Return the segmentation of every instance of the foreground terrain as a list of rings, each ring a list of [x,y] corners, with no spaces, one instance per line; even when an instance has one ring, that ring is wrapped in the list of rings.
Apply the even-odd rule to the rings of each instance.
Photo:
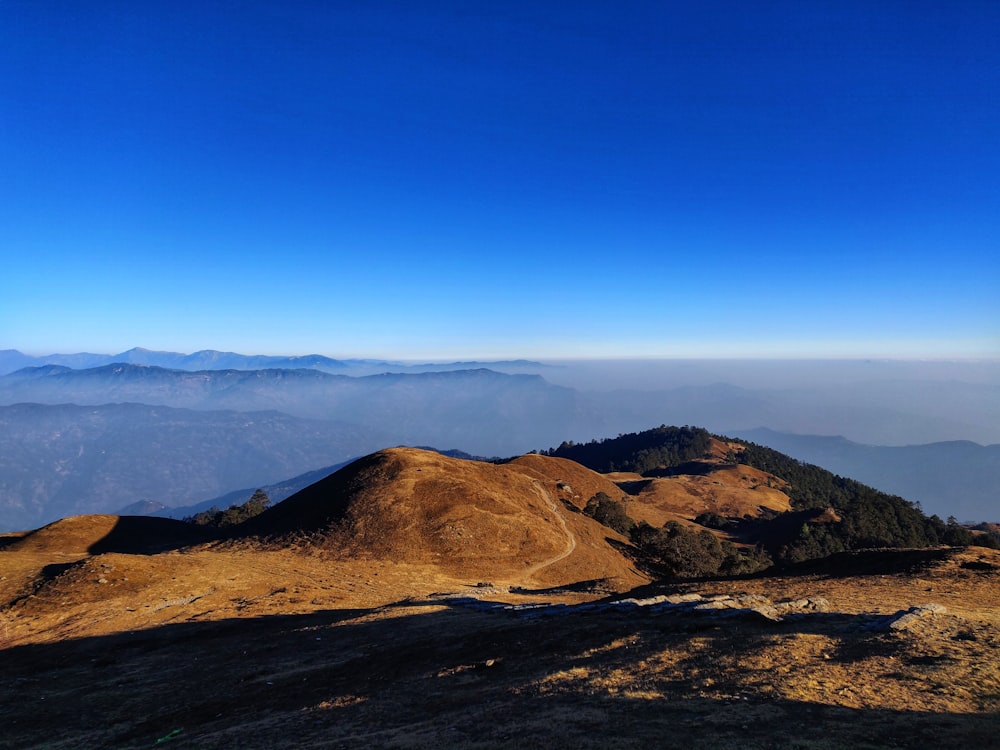
[[[529,455],[503,466],[456,462],[425,451],[384,452],[269,510],[268,524],[287,532],[279,539],[256,535],[211,541],[193,526],[164,519],[93,516],[66,519],[34,532],[0,537],[0,748],[275,747],[696,747],[785,748],[993,746],[1000,731],[1000,551],[977,548],[853,551],[787,568],[778,574],[657,584],[629,556],[625,539],[577,510],[592,493],[616,487],[611,480],[562,459]],[[629,506],[654,518],[685,517],[722,498],[722,475],[681,492],[663,482],[639,486]],[[731,499],[759,477],[733,472]],[[339,534],[324,533],[326,519],[339,514]],[[747,488],[774,503],[780,497]]]
[[[362,566],[331,564],[312,556],[231,549],[167,554],[156,566],[156,579],[144,595],[111,600],[23,601],[5,611],[3,627],[10,644],[2,653],[3,747],[151,747],[162,741],[188,747],[521,747],[691,746],[698,747],[843,747],[990,746],[1000,730],[1000,555],[990,550],[891,553],[860,560],[848,576],[832,571],[735,581],[710,581],[641,593],[758,594],[771,600],[823,597],[830,611],[808,611],[773,622],[748,609],[698,610],[672,606],[530,609],[482,608],[485,602],[574,603],[602,598],[581,592],[587,583],[555,590],[513,591],[436,577],[432,571],[383,563]],[[88,562],[90,578],[67,586],[96,589],[131,567],[119,555],[102,555]],[[898,612],[929,601],[944,606],[897,630]]]

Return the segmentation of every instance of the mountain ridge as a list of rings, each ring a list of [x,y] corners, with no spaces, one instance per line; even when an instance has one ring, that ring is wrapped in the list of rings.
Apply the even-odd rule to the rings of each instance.
[[[210,349],[187,353],[152,350],[140,346],[115,354],[75,353],[71,354],[27,355],[15,349],[0,350],[0,376],[27,367],[51,364],[65,366],[74,369],[83,369],[119,363],[155,366],[188,371],[230,369],[244,370],[267,369],[313,369],[331,373],[342,373],[353,370],[358,374],[370,374],[371,370],[381,368],[405,372],[471,369],[486,366],[506,368],[535,369],[546,367],[542,363],[525,359],[486,361],[461,361],[437,363],[404,363],[388,360],[350,358],[337,359],[318,354],[294,355],[251,355]]]
[[[355,377],[312,370],[212,370],[192,372],[129,364],[115,364],[82,370],[28,369],[0,377],[0,404],[24,403],[96,405],[126,402],[210,411],[257,411],[276,410],[297,418],[330,420],[362,426],[367,430],[386,436],[386,444],[423,444],[455,446],[477,455],[508,455],[574,432],[580,415],[575,391],[551,384],[536,373],[501,373],[485,368],[437,372],[387,373]]]

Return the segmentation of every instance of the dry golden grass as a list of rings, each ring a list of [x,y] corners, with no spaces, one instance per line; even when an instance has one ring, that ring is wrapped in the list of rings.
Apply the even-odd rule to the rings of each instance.
[[[791,509],[788,496],[779,489],[767,485],[769,481],[774,484],[773,478],[765,473],[747,466],[721,466],[709,474],[632,480],[621,483],[632,495],[626,503],[629,514],[638,521],[645,521],[655,526],[661,526],[668,521],[688,522],[703,513],[713,513],[725,517],[759,516],[762,508],[783,512]]]
[[[550,747],[838,748],[991,746],[1000,731],[1000,553],[988,550],[887,551],[847,556],[779,576],[655,585],[631,568],[614,535],[573,509],[610,479],[537,455],[490,467],[404,451],[385,454],[370,464],[345,541],[354,549],[381,529],[380,545],[360,556],[330,549],[331,536],[316,536],[319,544],[269,545],[253,540],[123,552],[121,529],[133,522],[104,517],[70,519],[32,535],[0,538],[0,703],[5,714],[0,748],[281,747],[509,748]],[[644,609],[550,610],[547,617],[473,608],[473,601],[576,605],[637,586],[636,597],[662,593],[754,593],[775,600],[825,596],[831,609],[773,622],[747,612],[728,615]],[[931,601],[947,608],[897,632],[878,626],[895,613]]]

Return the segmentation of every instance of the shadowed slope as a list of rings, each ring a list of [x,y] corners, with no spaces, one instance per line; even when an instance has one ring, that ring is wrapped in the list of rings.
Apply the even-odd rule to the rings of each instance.
[[[800,576],[694,583],[660,589],[657,593],[710,597],[746,591],[783,599],[822,595],[833,608],[775,622],[758,616],[652,607],[562,608],[558,616],[537,617],[538,608],[519,612],[470,609],[467,599],[408,599],[376,607],[355,594],[329,607],[297,612],[287,601],[267,611],[248,609],[210,620],[202,619],[210,597],[162,603],[174,617],[151,626],[104,629],[97,602],[80,603],[72,610],[81,624],[76,637],[51,640],[47,632],[4,650],[0,700],[5,712],[0,748],[148,748],[166,746],[229,749],[361,747],[480,750],[526,747],[591,748],[621,747],[748,748],[989,748],[1000,730],[1000,636],[995,608],[996,570],[969,568],[972,563],[997,565],[999,553],[987,550],[982,555],[951,551],[920,571],[919,578],[868,565],[856,577]],[[910,627],[885,633],[869,628],[926,599],[928,585],[947,610],[927,615]],[[326,565],[300,556],[310,567],[294,572],[263,563],[289,586],[315,586]],[[212,556],[206,554],[187,573],[204,569]]]
[[[205,530],[184,522],[154,517],[103,515],[88,515],[65,518],[28,533],[7,547],[12,552],[35,553],[56,552],[62,554],[98,554],[112,552],[135,554],[152,554],[201,542],[207,540]]]

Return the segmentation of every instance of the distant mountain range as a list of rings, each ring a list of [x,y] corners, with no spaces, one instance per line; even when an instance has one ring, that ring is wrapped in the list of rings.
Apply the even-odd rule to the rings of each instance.
[[[486,369],[348,377],[314,370],[208,370],[192,372],[121,363],[80,370],[54,365],[23,369],[0,378],[0,404],[35,403],[92,405],[138,403],[188,409],[249,411],[276,410],[298,418],[334,420],[388,436],[391,444],[429,444],[484,455],[505,455],[559,442],[566,435],[577,434],[577,392],[550,384],[538,375],[500,373]]]
[[[309,420],[274,412],[197,411],[139,404],[111,404],[95,406],[19,404],[0,407],[0,530],[31,528],[71,514],[116,512],[130,503],[145,501],[172,507],[190,505],[243,486],[263,486],[319,467],[338,463],[386,444],[387,437],[371,430],[329,421]]]
[[[212,350],[203,350],[189,354],[151,350],[138,347],[116,354],[104,354],[82,353],[30,356],[13,349],[0,350],[0,375],[28,367],[55,365],[76,369],[90,369],[118,363],[150,366],[189,371],[210,370],[308,369],[333,373],[359,375],[390,371],[397,372],[420,372],[474,369],[485,367],[498,370],[520,372],[537,370],[546,366],[527,360],[409,364],[376,359],[351,359],[339,360],[316,354],[297,356],[248,355]]]
[[[834,387],[821,385],[795,388],[745,387],[724,382],[680,386],[662,390],[643,391],[627,389],[581,393],[587,405],[599,407],[600,413],[631,422],[620,426],[608,424],[602,434],[648,427],[652,421],[669,424],[698,424],[720,433],[734,428],[751,429],[762,426],[784,433],[830,435],[842,435],[857,442],[874,445],[905,445],[967,439],[984,445],[1000,441],[1000,386],[958,382],[883,382],[875,381]]]
[[[211,499],[292,480],[285,480],[385,446],[427,445],[485,456],[508,456],[664,424],[700,424],[714,432],[749,439],[923,504],[927,512],[972,521],[1000,519],[998,448],[969,442],[931,442],[919,439],[926,434],[991,434],[1000,415],[1000,390],[984,383],[862,383],[853,391],[746,388],[722,382],[645,391],[633,390],[585,391],[554,384],[533,370],[547,366],[525,360],[491,363],[490,369],[471,363],[410,365],[397,372],[357,374],[390,363],[368,360],[334,360],[322,357],[278,358],[205,351],[187,355],[136,349],[117,355],[52,355],[63,361],[21,367],[0,378],[0,529],[32,526],[74,512],[112,512],[143,500],[172,507],[202,505]],[[197,361],[213,365],[197,370],[121,361],[83,368],[88,358],[163,361],[192,367]],[[912,435],[915,445],[889,448],[864,444],[899,434]],[[0,353],[0,369],[33,359],[10,349]],[[301,366],[246,369],[255,363],[280,361]],[[851,435],[854,439],[809,436],[810,431]],[[562,368],[551,368],[546,376],[566,376]],[[964,401],[977,407],[960,411],[956,405]]]
[[[575,397],[573,390],[554,386],[533,375],[509,375],[483,370],[345,377],[312,370],[201,371],[191,372],[139,365],[119,364],[80,370],[54,365],[24,369],[0,378],[0,529],[28,528],[71,514],[115,511],[144,499],[171,507],[194,505],[246,487],[264,486],[383,447],[403,444],[472,448],[478,455],[511,455],[513,445],[548,445],[573,432]]]

